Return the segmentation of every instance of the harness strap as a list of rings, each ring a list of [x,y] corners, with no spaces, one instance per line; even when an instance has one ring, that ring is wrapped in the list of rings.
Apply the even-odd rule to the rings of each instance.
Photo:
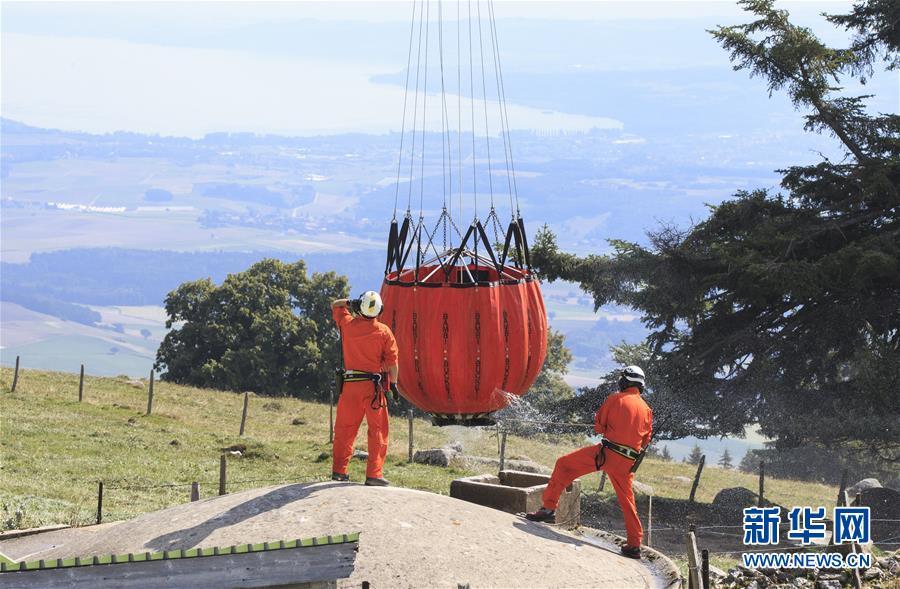
[[[376,383],[380,383],[382,376],[380,373],[375,373],[353,370],[346,370],[344,373],[344,382],[357,382],[370,381]]]
[[[343,374],[343,382],[372,382],[374,386],[374,395],[371,404],[372,409],[377,410],[387,406],[384,390],[382,384],[382,374],[355,370],[345,370]]]
[[[640,452],[626,445],[619,444],[603,437],[602,446],[630,460],[635,460],[640,456]]]

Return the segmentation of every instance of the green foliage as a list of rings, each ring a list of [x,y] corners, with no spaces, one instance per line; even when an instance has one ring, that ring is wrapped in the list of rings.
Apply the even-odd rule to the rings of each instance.
[[[732,457],[730,453],[727,448],[725,448],[722,455],[719,460],[718,463],[721,467],[725,469],[729,469],[733,467],[732,461]]]
[[[828,48],[807,29],[791,24],[786,11],[776,10],[770,0],[741,2],[757,19],[748,24],[715,29],[713,36],[730,52],[736,68],[767,79],[770,92],[785,90],[798,108],[808,109],[807,129],[832,133],[846,148],[846,159],[784,169],[780,192],[742,191],[710,212],[710,217],[687,229],[663,226],[649,234],[650,246],[612,240],[612,255],[579,257],[559,251],[554,234],[545,228],[536,239],[531,258],[544,278],[576,281],[594,297],[596,307],[613,302],[637,308],[650,331],[645,363],[650,387],[666,392],[665,402],[695,435],[741,435],[746,424],[758,422],[763,433],[785,448],[808,443],[850,444],[860,440],[886,460],[898,460],[900,440],[900,297],[900,115],[872,115],[865,110],[865,97],[847,97],[840,86],[842,79],[867,75],[886,55],[888,68],[897,66],[897,3],[876,1],[855,6],[851,14],[830,19],[856,32],[850,48]],[[656,415],[662,403],[650,401]]]
[[[698,466],[703,456],[703,452],[698,444],[695,444],[691,451],[690,455],[684,460],[689,464]]]
[[[156,369],[165,370],[161,378],[177,383],[236,391],[249,390],[264,394],[288,394],[314,399],[326,398],[328,388],[333,383],[333,369],[340,364],[339,340],[331,321],[330,301],[348,295],[347,279],[332,272],[308,276],[303,261],[290,264],[266,258],[243,272],[229,275],[219,287],[207,279],[184,283],[166,297],[167,327],[174,328],[166,336],[157,353]]]
[[[822,444],[812,444],[794,448],[778,450],[768,443],[765,449],[755,449],[748,451],[738,468],[745,472],[758,472],[759,463],[764,460],[766,473],[778,477],[788,476],[801,480],[834,484],[838,484],[844,471],[848,473],[849,484],[864,478],[874,477],[887,484],[899,478],[895,465],[880,459],[866,448],[860,441],[837,448]]]
[[[658,457],[663,461],[668,462],[672,462],[672,457],[667,446],[668,445],[664,445]]]
[[[572,360],[572,353],[565,345],[565,336],[557,330],[549,329],[547,337],[547,352],[541,372],[529,391],[527,398],[530,404],[541,412],[546,412],[557,402],[574,397],[574,390],[565,381],[563,377],[568,371],[568,366]]]

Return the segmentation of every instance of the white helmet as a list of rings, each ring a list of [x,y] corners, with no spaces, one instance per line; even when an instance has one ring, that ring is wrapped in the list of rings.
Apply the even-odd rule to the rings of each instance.
[[[360,296],[360,314],[368,318],[375,318],[379,316],[383,309],[383,303],[379,293],[372,291],[367,291]]]
[[[622,371],[621,378],[631,383],[637,384],[644,388],[645,384],[645,375],[642,369],[635,365],[628,366]]]

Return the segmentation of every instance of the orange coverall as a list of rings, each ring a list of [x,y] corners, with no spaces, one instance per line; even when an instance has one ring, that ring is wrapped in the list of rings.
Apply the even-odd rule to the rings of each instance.
[[[365,415],[368,432],[368,456],[366,476],[372,478],[381,478],[383,466],[388,446],[389,422],[384,396],[375,397],[374,382],[363,381],[359,382],[345,382],[338,400],[334,431],[333,456],[333,473],[346,474],[360,424]],[[398,350],[396,341],[389,327],[375,319],[353,317],[346,307],[333,307],[333,318],[341,332],[344,363],[344,369],[376,373],[382,373],[386,367],[398,365]],[[386,390],[390,384],[386,379],[381,384]]]
[[[649,445],[652,429],[652,412],[635,386],[609,396],[595,415],[594,431],[613,442],[639,451]],[[643,531],[637,512],[632,486],[634,475],[630,470],[634,462],[606,447],[605,461],[601,467],[607,474],[615,490],[623,513],[629,546],[640,547]],[[559,458],[542,498],[544,508],[556,510],[562,492],[575,479],[597,470],[596,461],[600,447],[596,445],[579,449]]]

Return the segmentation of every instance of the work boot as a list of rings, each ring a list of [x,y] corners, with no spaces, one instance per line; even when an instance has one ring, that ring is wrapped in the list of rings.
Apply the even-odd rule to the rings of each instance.
[[[542,507],[540,509],[532,513],[527,513],[525,517],[529,520],[539,522],[552,523],[556,523],[555,510],[552,510]]]
[[[641,551],[640,547],[631,546],[626,544],[621,547],[621,553],[626,557],[641,560]]]
[[[376,477],[367,477],[365,483],[366,486],[378,486],[383,487],[390,486],[390,482],[384,478]]]
[[[333,481],[345,482],[349,482],[350,478],[348,474],[344,474],[336,472],[332,472],[331,479]]]

